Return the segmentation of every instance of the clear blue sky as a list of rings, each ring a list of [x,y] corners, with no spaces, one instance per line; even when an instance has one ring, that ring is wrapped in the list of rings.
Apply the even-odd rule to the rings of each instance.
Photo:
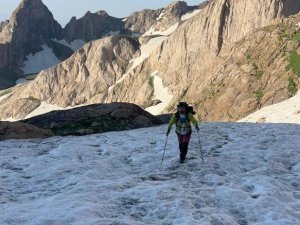
[[[72,16],[76,16],[78,18],[82,17],[88,10],[94,12],[99,10],[103,10],[107,11],[111,15],[117,17],[125,17],[135,11],[139,11],[146,8],[153,9],[157,9],[165,6],[172,2],[172,0],[42,0],[44,4],[48,7],[53,14],[55,19],[63,26],[70,20]],[[0,0],[0,21],[7,20],[10,16],[13,11],[18,5],[22,0]],[[200,3],[205,0],[185,0],[190,5],[195,5]]]

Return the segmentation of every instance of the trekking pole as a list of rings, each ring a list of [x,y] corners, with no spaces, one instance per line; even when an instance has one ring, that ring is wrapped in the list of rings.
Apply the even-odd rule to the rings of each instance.
[[[161,168],[162,166],[165,154],[166,146],[167,146],[168,136],[167,137],[165,143],[163,155],[161,163]]]
[[[204,163],[203,153],[200,140],[199,131],[197,131],[198,137],[199,145],[201,156],[203,163]]]

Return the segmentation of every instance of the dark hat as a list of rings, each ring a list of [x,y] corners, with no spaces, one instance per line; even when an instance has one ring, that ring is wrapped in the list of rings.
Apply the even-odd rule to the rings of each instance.
[[[181,108],[182,107],[187,108],[188,106],[189,105],[185,102],[180,102],[177,106],[177,108]]]

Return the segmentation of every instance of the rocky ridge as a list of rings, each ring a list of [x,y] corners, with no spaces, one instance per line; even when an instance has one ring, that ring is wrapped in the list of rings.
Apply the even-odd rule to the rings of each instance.
[[[79,50],[69,59],[55,67],[41,72],[35,80],[31,82],[15,88],[7,98],[0,102],[1,114],[1,119],[12,117],[16,119],[21,119],[40,105],[41,101],[45,101],[50,104],[54,104],[66,107],[89,103],[89,104],[103,102],[107,96],[108,88],[116,83],[130,66],[130,60],[136,56],[139,52],[139,44],[137,40],[128,36],[111,36],[87,44]]]
[[[25,120],[22,122],[29,124],[45,129],[50,129],[57,135],[86,135],[96,133],[133,129],[158,125],[163,124],[160,120],[146,112],[136,105],[125,103],[112,103],[110,104],[96,104],[63,111],[55,111]]]

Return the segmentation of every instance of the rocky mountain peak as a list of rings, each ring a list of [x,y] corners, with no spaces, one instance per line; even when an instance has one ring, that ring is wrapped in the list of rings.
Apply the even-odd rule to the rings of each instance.
[[[20,4],[20,6],[25,6],[40,5],[44,5],[42,1],[40,0],[22,0]]]
[[[22,0],[18,7],[16,9],[13,13],[10,19],[10,22],[22,22],[18,20],[25,20],[44,19],[42,20],[47,19],[50,17],[54,20],[52,13],[49,10],[43,3],[41,0]],[[23,18],[26,16],[27,16],[27,18]],[[28,16],[31,15],[30,17]]]
[[[96,12],[97,15],[102,16],[108,16],[107,12],[103,10],[100,10]]]
[[[79,39],[83,40],[87,42],[96,39],[100,38],[111,32],[121,30],[123,25],[120,19],[109,16],[106,11],[101,10],[94,13],[88,11],[82,18],[78,19],[75,17],[73,17],[64,29],[64,36],[67,41],[71,42],[74,40]]]
[[[18,7],[14,11],[8,23],[5,24],[5,26],[2,26],[0,37],[0,43],[5,43],[9,42],[13,39],[13,35],[17,39],[24,39],[27,34],[31,35],[33,31],[39,36],[44,36],[46,35],[55,36],[61,32],[61,27],[54,19],[52,14],[49,10],[43,3],[41,0],[22,0]]]
[[[182,12],[186,12],[188,7],[187,3],[183,1],[177,1],[170,3],[165,9],[166,12],[169,12],[173,14],[182,14]]]
[[[41,51],[41,46],[49,42],[53,38],[59,38],[62,32],[62,28],[53,17],[52,13],[48,9],[41,0],[23,0],[12,14],[9,21],[2,22],[0,26],[0,80],[2,76],[10,76],[8,80],[12,79],[12,75],[16,77],[23,72],[21,69],[28,55]],[[11,71],[8,73],[1,71]]]

